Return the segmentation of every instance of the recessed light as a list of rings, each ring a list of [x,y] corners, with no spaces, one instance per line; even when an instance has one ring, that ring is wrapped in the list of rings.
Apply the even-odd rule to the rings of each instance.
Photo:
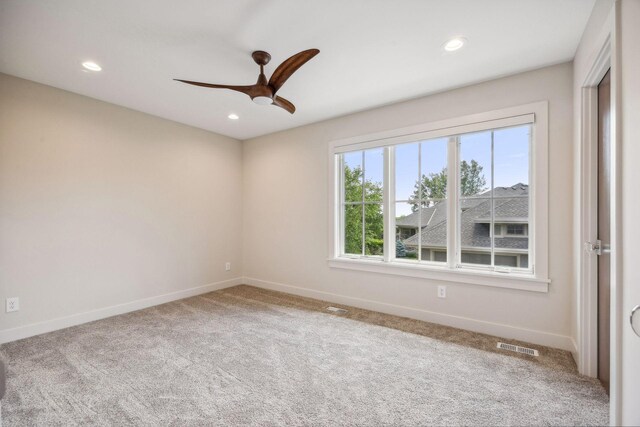
[[[239,118],[239,116],[233,113],[232,113],[228,115],[228,118],[232,120],[238,120]]]
[[[456,37],[446,42],[443,47],[445,51],[452,52],[458,50],[463,47],[466,43],[466,39],[462,37]]]
[[[102,69],[99,65],[94,62],[90,61],[85,61],[87,62],[83,62],[82,65],[85,69],[92,71],[101,71]]]

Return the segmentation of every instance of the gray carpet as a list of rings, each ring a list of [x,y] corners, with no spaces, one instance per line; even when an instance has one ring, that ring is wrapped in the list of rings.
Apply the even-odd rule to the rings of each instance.
[[[608,398],[597,381],[577,375],[569,353],[540,347],[540,358],[495,350],[496,338],[353,308],[345,317],[325,313],[326,303],[246,286],[240,286],[7,344],[0,347],[0,355],[9,362],[8,392],[2,406],[4,426],[30,425],[362,425],[608,425]]]

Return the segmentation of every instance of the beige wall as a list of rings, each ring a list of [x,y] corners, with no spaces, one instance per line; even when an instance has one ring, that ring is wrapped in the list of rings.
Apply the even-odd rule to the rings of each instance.
[[[247,282],[263,286],[398,313],[405,313],[420,318],[572,349],[570,313],[573,283],[572,256],[573,128],[572,91],[572,63],[558,65],[298,128],[246,141],[243,148],[244,271]],[[542,100],[549,100],[550,160],[549,259],[551,286],[546,294],[384,275],[333,269],[327,266],[328,205],[328,143],[332,140],[529,103]],[[435,292],[438,284],[448,284],[447,299],[438,299]]]
[[[621,391],[619,404],[621,408],[620,424],[632,426],[640,425],[640,354],[640,338],[634,334],[629,322],[629,316],[633,308],[640,304],[640,271],[637,266],[640,255],[640,247],[637,240],[640,236],[640,223],[637,216],[640,211],[640,191],[638,187],[640,180],[640,86],[640,51],[637,44],[640,39],[640,2],[636,0],[623,0],[619,6],[619,65],[620,123],[621,148],[620,152],[621,170],[619,175],[622,184],[621,193],[621,245],[620,249],[622,265],[621,274],[622,299],[617,321],[622,325],[620,337],[620,373]]]
[[[0,75],[0,299],[19,295],[22,307],[19,313],[0,314],[0,333],[6,330],[245,276],[249,283],[491,333],[571,349],[572,237],[572,154],[572,65],[567,63],[285,131],[241,143],[217,135],[16,78]],[[529,103],[548,99],[550,114],[550,291],[546,294],[333,269],[327,267],[328,208],[327,149],[331,140]],[[447,299],[436,299],[437,284],[448,285]],[[232,272],[224,272],[225,260],[234,263]]]
[[[239,141],[28,81],[0,74],[0,301],[15,296],[20,297],[21,311],[7,314],[0,309],[0,331],[184,290],[241,276],[241,215],[242,147]],[[225,272],[224,261],[232,262],[233,271]]]

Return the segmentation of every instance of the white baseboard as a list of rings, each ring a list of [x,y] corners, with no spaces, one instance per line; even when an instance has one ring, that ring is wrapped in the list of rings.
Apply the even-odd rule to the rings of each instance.
[[[451,315],[439,313],[381,302],[336,294],[252,278],[245,277],[243,283],[258,287],[327,301],[394,315],[420,320],[508,339],[512,339],[564,350],[572,352],[577,350],[571,337],[541,331],[522,328],[512,326]]]
[[[570,351],[571,351],[573,358],[576,364],[576,366],[580,366],[579,363],[579,353],[578,346],[575,340],[571,337],[570,337],[572,348]]]
[[[246,284],[259,287],[361,308],[420,320],[510,339],[566,350],[576,355],[577,351],[576,343],[571,337],[501,324],[434,312],[376,301],[342,295],[252,278],[246,277],[232,279],[152,297],[55,319],[0,331],[0,344],[17,340],[65,328],[178,300],[237,285]]]
[[[229,287],[238,285],[243,283],[241,277],[227,280],[156,296],[76,314],[46,321],[40,322],[5,330],[0,330],[0,344],[17,340],[65,328],[113,316],[135,311],[169,302],[194,296]]]

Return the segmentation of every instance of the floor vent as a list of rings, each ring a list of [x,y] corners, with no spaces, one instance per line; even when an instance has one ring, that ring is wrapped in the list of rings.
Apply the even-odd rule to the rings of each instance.
[[[523,347],[515,345],[498,342],[497,347],[498,348],[504,350],[512,351],[514,352],[521,353],[533,356],[539,356],[539,354],[537,350],[525,347]]]
[[[337,314],[346,314],[348,311],[344,309],[336,307],[330,306],[325,309],[328,311]]]

